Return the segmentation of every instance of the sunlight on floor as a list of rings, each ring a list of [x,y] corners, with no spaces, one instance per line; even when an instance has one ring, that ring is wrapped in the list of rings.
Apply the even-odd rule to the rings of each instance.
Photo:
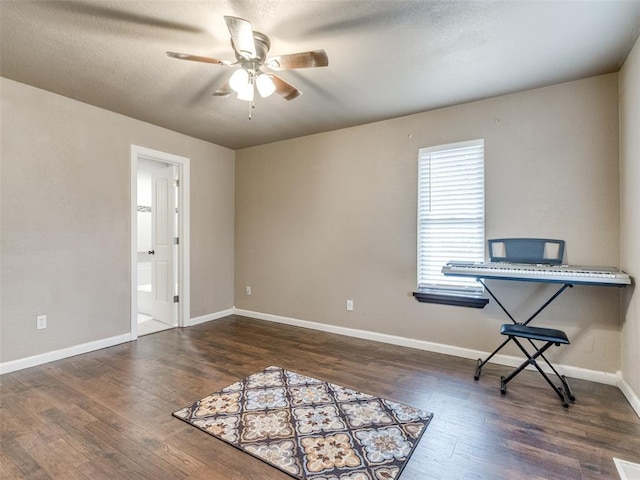
[[[138,336],[142,336],[174,328],[174,326],[161,322],[152,318],[151,316],[138,313]]]

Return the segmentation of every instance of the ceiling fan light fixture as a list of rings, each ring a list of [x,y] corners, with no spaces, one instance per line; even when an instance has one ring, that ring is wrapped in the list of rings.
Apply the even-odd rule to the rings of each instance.
[[[247,83],[238,91],[237,96],[238,99],[250,102],[253,102],[254,98],[254,85],[251,83]]]
[[[261,74],[256,77],[256,86],[261,96],[265,98],[271,95],[275,92],[276,88],[275,84],[270,76],[266,74]]]
[[[247,86],[251,86],[249,78],[249,74],[246,70],[241,68],[235,71],[232,75],[229,80],[229,85],[235,92],[239,93],[247,88]]]
[[[230,40],[235,56],[236,61],[232,62],[215,58],[175,52],[166,52],[169,57],[185,60],[206,63],[234,68],[235,70],[227,81],[215,91],[214,95],[221,97],[229,96],[232,91],[236,93],[238,99],[250,102],[250,108],[254,108],[253,102],[256,88],[263,98],[276,93],[287,101],[293,100],[303,93],[270,70],[288,70],[328,66],[328,58],[326,53],[323,49],[268,57],[271,45],[269,37],[261,32],[255,31],[249,21],[238,17],[230,16],[224,16],[230,35]]]

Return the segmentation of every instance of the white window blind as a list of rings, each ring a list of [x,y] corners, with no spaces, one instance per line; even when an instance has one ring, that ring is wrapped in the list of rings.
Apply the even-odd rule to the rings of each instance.
[[[484,261],[484,141],[478,140],[419,149],[418,208],[418,289],[443,289],[453,291],[479,292],[483,289],[473,278],[443,276],[441,272],[442,267],[451,260],[464,261]]]

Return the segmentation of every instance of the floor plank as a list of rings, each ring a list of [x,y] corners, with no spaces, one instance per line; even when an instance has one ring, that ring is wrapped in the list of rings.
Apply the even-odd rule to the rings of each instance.
[[[472,379],[475,361],[256,320],[236,315],[186,329],[176,329],[148,335],[133,342],[0,376],[0,471],[2,479],[30,479],[285,480],[291,477],[171,416],[172,412],[267,366],[274,365],[434,412],[434,417],[403,473],[400,480],[505,479],[586,480],[618,478],[612,457],[640,463],[640,421],[618,388],[570,378],[577,402],[564,410],[559,400],[537,372],[524,372],[511,382],[506,396],[499,393],[499,378],[511,369],[489,363],[478,382]]]

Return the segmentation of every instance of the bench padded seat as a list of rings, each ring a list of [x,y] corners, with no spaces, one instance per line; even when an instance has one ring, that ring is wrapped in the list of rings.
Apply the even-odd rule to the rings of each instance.
[[[568,338],[564,332],[560,330],[554,329],[516,324],[503,324],[500,333],[505,335],[548,342],[552,342],[556,344],[570,344]]]

